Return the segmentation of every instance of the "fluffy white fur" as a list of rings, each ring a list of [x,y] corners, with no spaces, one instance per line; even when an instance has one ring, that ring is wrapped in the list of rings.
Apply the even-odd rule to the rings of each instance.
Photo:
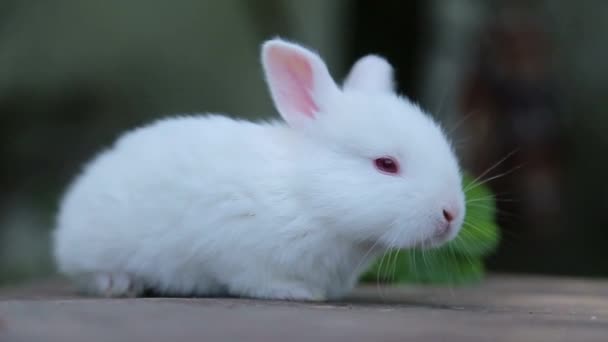
[[[59,211],[54,239],[56,260],[60,271],[75,278],[94,293],[115,296],[138,295],[148,288],[167,295],[230,295],[279,299],[322,300],[344,297],[376,256],[391,247],[434,246],[454,238],[460,228],[465,210],[458,163],[444,135],[434,121],[413,104],[392,92],[391,66],[379,57],[364,59],[354,67],[342,90],[334,83],[323,62],[315,53],[295,44],[276,39],[263,44],[262,59],[271,94],[285,122],[257,123],[233,120],[219,115],[184,116],[161,120],[124,134],[114,145],[89,163],[65,194]],[[387,175],[376,170],[373,159],[392,155],[401,165],[400,175]],[[445,227],[444,208],[456,215],[447,234],[437,234]]]
[[[386,60],[379,56],[373,55],[367,55],[358,60],[351,69],[351,71],[344,82],[344,89],[349,90],[353,88],[369,92],[385,92],[385,93],[394,91],[393,71],[391,66]]]

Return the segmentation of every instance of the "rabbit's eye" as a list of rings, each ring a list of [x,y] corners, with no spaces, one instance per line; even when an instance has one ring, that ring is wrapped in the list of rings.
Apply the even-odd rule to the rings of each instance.
[[[381,157],[374,160],[375,167],[380,171],[384,173],[391,174],[395,174],[399,173],[399,165],[397,161],[393,158],[389,157]]]

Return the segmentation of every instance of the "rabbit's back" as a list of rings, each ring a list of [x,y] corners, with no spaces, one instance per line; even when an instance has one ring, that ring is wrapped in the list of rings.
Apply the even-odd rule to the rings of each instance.
[[[55,253],[59,268],[67,273],[124,269],[162,273],[164,267],[174,278],[178,268],[190,276],[197,273],[183,269],[189,267],[185,259],[193,257],[193,253],[207,253],[211,255],[223,255],[211,249],[236,248],[247,241],[242,239],[243,230],[266,226],[264,222],[270,218],[256,217],[256,213],[280,211],[273,196],[282,196],[282,186],[276,182],[277,163],[269,162],[284,157],[282,150],[274,139],[280,139],[283,128],[278,125],[260,125],[217,116],[199,116],[165,119],[125,134],[110,148],[89,163],[64,196],[58,217],[55,235]],[[259,239],[266,239],[264,232],[259,232]],[[200,267],[202,256],[194,267]],[[251,224],[251,220],[259,220],[258,224]]]

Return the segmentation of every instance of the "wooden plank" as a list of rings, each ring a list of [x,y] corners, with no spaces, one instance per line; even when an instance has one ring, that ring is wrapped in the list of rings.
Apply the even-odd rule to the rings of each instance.
[[[608,281],[577,279],[504,276],[492,276],[482,284],[468,287],[418,287],[414,286],[384,287],[368,286],[359,288],[345,301],[334,303],[303,303],[226,298],[165,298],[103,299],[78,297],[64,282],[54,281],[0,291],[0,341],[102,341],[117,340],[140,341],[239,341],[402,341],[406,340],[451,341],[608,341]]]

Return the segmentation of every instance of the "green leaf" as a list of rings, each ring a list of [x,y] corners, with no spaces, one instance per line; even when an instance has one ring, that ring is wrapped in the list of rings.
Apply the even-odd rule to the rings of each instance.
[[[463,183],[463,187],[466,191],[466,214],[463,226],[457,238],[441,249],[453,249],[457,254],[461,254],[471,257],[481,257],[492,253],[496,248],[500,239],[498,226],[495,221],[496,206],[494,196],[490,189],[483,185],[474,185],[471,177],[465,176]]]
[[[439,249],[440,252],[453,253],[470,257],[483,257],[493,252],[496,248],[500,239],[498,227],[494,222],[488,221],[474,221],[463,227],[457,237]]]
[[[461,284],[479,281],[484,276],[484,266],[481,258],[471,258],[461,255],[439,252],[432,253],[416,251],[414,255],[417,254],[415,258],[411,256],[410,267],[414,273],[413,276],[413,282],[419,283],[436,284]]]
[[[389,252],[376,262],[368,272],[362,277],[362,281],[374,282],[378,281],[387,282],[442,283],[458,284],[477,281],[483,278],[484,272],[483,258],[495,250],[500,239],[499,229],[495,221],[496,208],[494,196],[490,189],[482,184],[475,183],[470,175],[465,175],[463,181],[463,187],[466,191],[466,209],[465,222],[457,238],[439,249],[428,251],[413,250],[394,252]]]
[[[427,251],[413,250],[411,251],[404,251],[387,253],[383,260],[376,263],[372,269],[363,276],[362,281],[367,282],[398,283],[446,284],[461,284],[477,282],[484,276],[484,267],[481,258],[471,258],[461,255],[445,253],[437,251]]]

